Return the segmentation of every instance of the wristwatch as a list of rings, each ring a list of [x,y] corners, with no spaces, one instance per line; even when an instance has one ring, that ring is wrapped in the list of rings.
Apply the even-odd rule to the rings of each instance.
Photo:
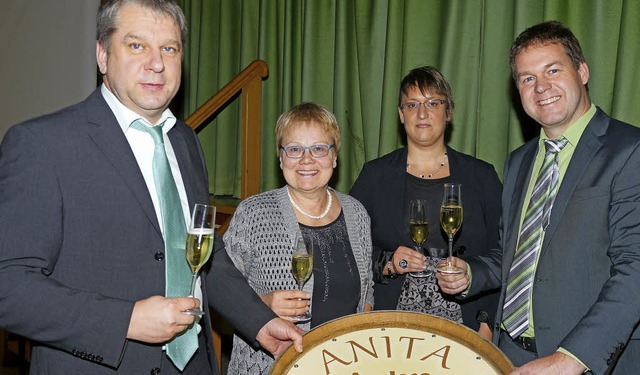
[[[393,262],[393,258],[387,262],[386,266],[388,273],[387,277],[388,277],[391,279],[396,279],[398,276],[398,274],[392,271]]]

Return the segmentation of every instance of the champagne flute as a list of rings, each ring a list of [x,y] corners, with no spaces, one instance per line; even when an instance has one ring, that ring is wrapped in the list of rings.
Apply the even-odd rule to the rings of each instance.
[[[309,279],[312,274],[313,268],[313,243],[308,247],[306,248],[303,237],[297,238],[292,256],[292,261],[291,266],[293,276],[298,285],[298,289],[302,291],[305,284]],[[306,312],[295,316],[290,317],[291,320],[297,322],[306,322],[312,319],[309,311]]]
[[[425,255],[422,247],[427,238],[428,234],[427,202],[424,200],[411,200],[410,205],[410,217],[409,222],[411,238],[415,244],[414,248],[418,253]],[[429,276],[432,272],[425,270],[418,272],[411,272],[410,275],[414,277],[423,278]]]
[[[214,237],[216,208],[214,206],[203,204],[195,204],[190,225],[188,230],[186,244],[186,258],[192,272],[192,278],[189,296],[194,297],[198,272],[201,268],[208,260],[212,252],[215,236]],[[201,316],[205,313],[200,309],[192,309],[184,312],[184,314]]]
[[[440,217],[441,225],[448,237],[448,257],[446,263],[439,264],[438,271],[444,273],[449,273],[454,274],[464,272],[461,268],[453,266],[452,262],[453,252],[453,238],[460,228],[463,221],[463,212],[461,192],[461,184],[453,183],[444,183],[444,190],[443,199],[440,212]]]
[[[447,256],[448,249],[444,248],[427,247],[426,251],[428,252],[429,256],[429,269],[432,273],[436,271],[438,266]]]

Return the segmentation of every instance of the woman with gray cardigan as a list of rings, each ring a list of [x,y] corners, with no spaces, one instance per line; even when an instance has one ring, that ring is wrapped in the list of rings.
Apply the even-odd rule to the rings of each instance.
[[[371,310],[373,306],[372,251],[369,216],[363,206],[353,198],[329,188],[328,184],[336,164],[340,143],[340,131],[334,115],[324,107],[311,103],[302,103],[292,108],[279,117],[276,127],[276,137],[280,166],[287,184],[283,187],[253,196],[240,203],[224,236],[226,250],[233,261],[265,303],[279,316],[289,318],[311,311],[311,320],[300,324],[301,328],[308,330],[328,321],[345,315]],[[229,368],[229,374],[267,374],[274,360],[266,351],[255,348],[242,338],[235,336]],[[313,269],[311,278],[300,292],[291,272],[291,260],[296,240],[301,237],[305,240],[306,247],[313,246]]]

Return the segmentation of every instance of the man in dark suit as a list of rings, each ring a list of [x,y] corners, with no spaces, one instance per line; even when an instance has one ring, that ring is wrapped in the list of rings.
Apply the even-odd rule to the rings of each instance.
[[[33,340],[31,374],[217,374],[209,314],[199,320],[183,312],[201,305],[199,299],[189,297],[165,298],[165,266],[172,250],[163,240],[167,227],[158,192],[168,184],[155,179],[157,149],[161,149],[170,170],[169,185],[175,185],[176,216],[189,222],[189,209],[196,203],[209,202],[207,175],[200,143],[192,130],[166,109],[180,86],[181,63],[186,30],[183,11],[170,0],[114,0],[103,3],[98,13],[97,61],[105,83],[81,103],[13,127],[6,135],[0,147],[0,327]],[[216,308],[246,337],[277,355],[293,340],[301,351],[301,330],[277,317],[255,294],[222,250],[222,242],[218,236],[212,263],[201,273],[201,288],[196,292],[204,304]],[[164,350],[188,329],[193,333],[191,351],[182,366]],[[134,127],[134,123],[161,129],[163,143],[156,143],[151,135]],[[177,257],[184,259],[184,245]]]
[[[469,297],[488,287],[502,286],[494,340],[518,368],[515,374],[579,374],[585,371],[595,374],[635,374],[640,368],[640,294],[640,129],[611,118],[590,102],[587,88],[589,70],[578,41],[568,28],[556,21],[548,21],[527,29],[516,39],[511,49],[512,72],[525,112],[543,127],[540,136],[514,151],[506,161],[502,205],[502,249],[492,251],[489,255],[455,263],[471,271],[460,275],[438,274],[439,284],[445,292]]]

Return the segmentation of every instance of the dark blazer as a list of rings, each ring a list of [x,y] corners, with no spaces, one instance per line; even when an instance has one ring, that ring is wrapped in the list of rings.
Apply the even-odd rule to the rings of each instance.
[[[160,346],[126,340],[126,334],[135,301],[155,295],[164,295],[165,285],[164,245],[159,225],[147,187],[127,141],[113,114],[98,89],[81,103],[13,127],[7,132],[0,148],[0,327],[34,340],[31,374],[148,374],[152,368],[159,368],[163,353]],[[234,323],[247,337],[254,338],[262,325],[275,316],[256,296],[230,261],[218,238],[211,268],[203,272],[204,306],[209,302]],[[197,202],[209,202],[207,175],[201,148],[194,131],[179,121],[169,133],[183,179],[190,206]],[[203,357],[214,367],[215,361],[210,334],[211,323],[207,313],[203,321],[207,355]]]
[[[582,361],[596,374],[603,374],[620,354],[620,362],[613,373],[620,374],[636,374],[640,366],[638,323],[640,319],[640,162],[640,129],[610,118],[599,107],[581,137],[558,191],[542,246],[536,271],[532,298],[534,324],[538,356],[546,356],[563,347]],[[538,139],[534,139],[512,153],[506,162],[502,203],[503,236],[502,249],[493,251],[488,256],[469,261],[473,276],[470,295],[485,287],[502,286],[499,306],[503,305],[508,273],[514,256],[518,235],[519,220],[537,149]],[[502,319],[502,310],[498,310],[496,332]]]
[[[407,148],[405,147],[366,163],[363,168],[350,193],[364,205],[371,218],[373,245],[374,276],[376,283],[374,287],[375,310],[395,310],[405,276],[401,275],[396,279],[380,278],[381,268],[398,246],[407,244],[402,242],[402,234],[406,229],[406,223],[401,220],[404,197],[407,157]],[[500,209],[501,184],[492,165],[447,147],[448,159],[450,167],[450,180],[463,184],[464,210],[464,224],[455,240],[455,245],[459,250],[459,256],[465,259],[469,256],[480,254],[494,247],[498,242],[498,225]],[[475,316],[479,310],[487,311],[490,315],[497,310],[497,291],[462,302],[463,322],[475,330],[479,327]]]

